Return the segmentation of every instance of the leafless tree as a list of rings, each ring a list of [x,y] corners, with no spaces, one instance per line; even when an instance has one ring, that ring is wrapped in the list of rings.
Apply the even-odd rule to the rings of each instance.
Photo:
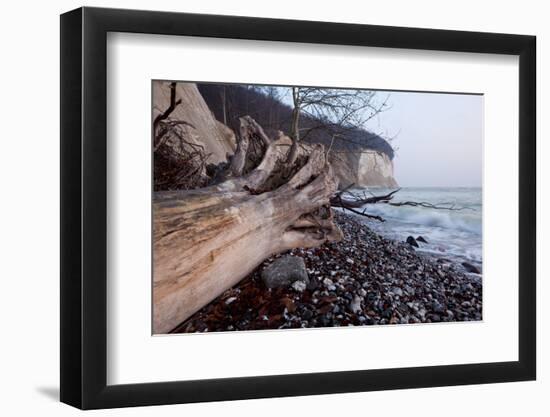
[[[296,157],[299,142],[303,140],[312,132],[318,129],[324,129],[332,135],[332,140],[347,141],[346,132],[356,129],[364,128],[367,122],[383,111],[388,109],[388,95],[380,101],[377,91],[353,89],[340,89],[309,87],[291,87],[293,109],[290,135],[293,140],[288,162],[292,164]],[[317,124],[304,128],[300,127],[300,115],[308,115],[313,120],[317,120]]]

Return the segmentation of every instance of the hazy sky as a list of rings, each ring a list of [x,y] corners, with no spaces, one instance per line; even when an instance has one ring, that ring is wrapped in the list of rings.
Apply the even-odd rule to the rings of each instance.
[[[483,96],[477,95],[442,94],[429,93],[379,92],[382,97],[390,93],[389,101],[391,108],[370,121],[368,127],[376,133],[383,133],[383,136],[396,136],[392,142],[392,147],[397,148],[394,164],[395,177],[400,186],[481,186],[482,178],[483,116]]]

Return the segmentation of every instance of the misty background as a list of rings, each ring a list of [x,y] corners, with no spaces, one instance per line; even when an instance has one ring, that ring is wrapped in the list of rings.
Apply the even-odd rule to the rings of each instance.
[[[394,176],[401,187],[482,187],[483,129],[483,95],[406,92],[380,92],[380,95],[389,95],[390,108],[368,122],[367,128],[386,138],[395,137],[390,141],[395,150],[394,163]]]

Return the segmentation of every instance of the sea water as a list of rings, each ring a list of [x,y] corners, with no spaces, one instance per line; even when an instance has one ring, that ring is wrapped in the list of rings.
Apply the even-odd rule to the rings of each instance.
[[[453,207],[453,210],[406,206],[397,207],[381,203],[365,205],[366,213],[383,217],[386,222],[379,222],[375,220],[369,220],[368,225],[382,236],[401,241],[405,241],[409,235],[416,239],[421,235],[428,243],[418,242],[419,246],[418,251],[455,261],[471,263],[481,269],[482,263],[482,188],[448,187],[410,187],[402,189],[396,193],[391,201],[396,203],[408,201],[423,202],[439,206]],[[365,192],[380,196],[392,190],[372,189],[357,189],[353,192]]]

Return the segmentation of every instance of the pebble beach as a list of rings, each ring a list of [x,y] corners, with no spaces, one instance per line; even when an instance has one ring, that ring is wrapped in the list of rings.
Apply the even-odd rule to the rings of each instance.
[[[172,333],[184,333],[348,326],[432,323],[482,320],[482,280],[480,274],[470,273],[459,263],[440,257],[431,256],[421,253],[404,241],[387,239],[374,232],[362,218],[344,213],[335,212],[335,220],[345,235],[342,241],[310,249],[297,249],[268,259],[235,287],[228,290],[174,329]],[[302,258],[305,264],[309,281],[307,285],[292,285],[276,288],[268,288],[262,279],[262,271],[280,257],[289,255]]]

